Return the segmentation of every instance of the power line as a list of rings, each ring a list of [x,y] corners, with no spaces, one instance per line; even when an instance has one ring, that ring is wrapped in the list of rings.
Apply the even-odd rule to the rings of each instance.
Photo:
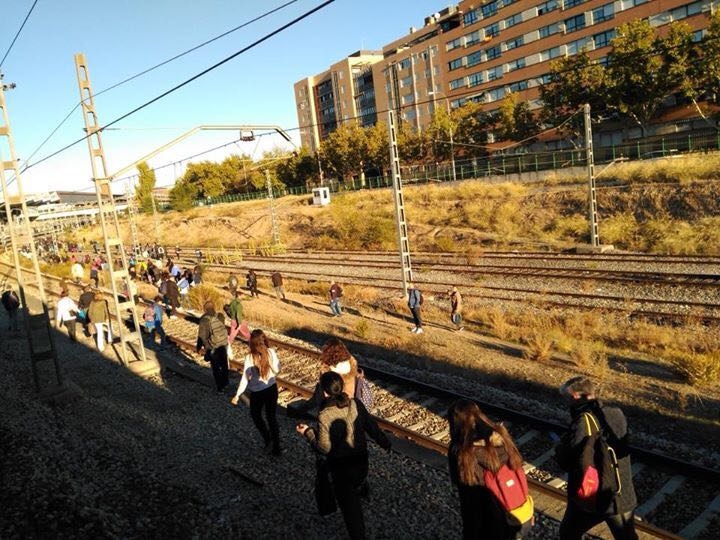
[[[244,53],[301,21],[323,8],[334,2],[336,0],[326,0],[325,2],[303,14],[238,51],[197,74],[137,107],[115,119],[104,126],[100,127],[96,132],[101,132],[136,113],[154,103],[171,94]],[[27,170],[62,153],[89,138],[93,134],[89,134],[65,146],[36,162],[25,166],[22,172]]]
[[[0,68],[11,51],[15,43],[23,29],[25,25],[33,11],[38,1],[39,0],[35,0],[17,32],[14,37],[8,49],[0,62]]]
[[[206,41],[136,74],[110,86],[96,93],[93,97],[96,97],[135,79],[201,48],[215,41],[281,10],[298,1],[296,0],[290,0],[290,1],[260,15]],[[26,166],[33,157],[34,157],[65,123],[80,106],[82,101],[76,104],[52,131],[30,155],[25,161]]]

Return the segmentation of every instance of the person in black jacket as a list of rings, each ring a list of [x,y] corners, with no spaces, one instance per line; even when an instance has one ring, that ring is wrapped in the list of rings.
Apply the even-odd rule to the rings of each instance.
[[[318,416],[318,428],[312,428],[302,423],[297,425],[297,431],[309,441],[313,449],[326,457],[326,461],[332,481],[334,494],[343,516],[349,536],[353,539],[365,539],[365,527],[360,498],[362,494],[367,494],[368,455],[366,433],[385,450],[390,450],[391,443],[361,402],[347,396],[343,390],[343,379],[339,374],[329,371],[321,375],[320,382],[324,397]]]
[[[198,328],[198,336],[196,344],[196,352],[205,351],[204,357],[205,361],[210,363],[214,379],[218,393],[222,393],[229,383],[227,350],[228,344],[228,338],[227,329],[216,313],[214,305],[212,301],[206,301],[204,305],[204,315],[201,317]]]
[[[563,540],[580,540],[584,533],[604,520],[615,539],[633,540],[638,538],[634,524],[634,510],[637,504],[632,478],[626,418],[619,408],[605,406],[597,399],[592,381],[585,377],[574,377],[560,386],[560,393],[569,404],[572,422],[556,448],[556,460],[561,467],[568,472],[568,501],[566,511],[560,526],[559,537]],[[593,502],[581,494],[581,485],[588,466],[593,465],[595,454],[595,442],[600,430],[603,432],[609,445],[616,452],[620,481],[619,492],[606,503]]]
[[[451,406],[448,416],[451,440],[448,453],[449,466],[451,481],[458,489],[463,527],[463,540],[507,540],[522,537],[521,525],[514,526],[509,524],[506,512],[495,496],[485,485],[484,474],[486,470],[496,474],[504,464],[510,469],[522,473],[523,459],[506,428],[489,420],[475,402],[465,399],[460,399]],[[526,529],[532,525],[532,521],[527,521]]]

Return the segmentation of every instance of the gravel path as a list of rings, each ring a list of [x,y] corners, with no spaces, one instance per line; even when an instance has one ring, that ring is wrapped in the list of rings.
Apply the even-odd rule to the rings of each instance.
[[[0,538],[343,538],[344,527],[339,513],[323,519],[316,514],[312,490],[315,463],[307,446],[294,432],[294,422],[280,414],[283,457],[272,458],[261,453],[261,442],[244,407],[237,409],[229,405],[229,398],[201,385],[165,372],[153,381],[137,378],[117,363],[94,352],[88,339],[72,345],[64,335],[58,337],[59,352],[68,377],[83,390],[84,397],[58,408],[41,403],[34,396],[24,336],[7,333],[1,320],[3,345],[0,357],[4,377],[0,431],[0,508]],[[395,453],[388,454],[371,445],[370,460],[371,500],[364,505],[369,538],[456,538],[461,534],[457,500],[449,488],[447,474]],[[551,535],[556,523],[543,517],[532,535],[539,538]]]

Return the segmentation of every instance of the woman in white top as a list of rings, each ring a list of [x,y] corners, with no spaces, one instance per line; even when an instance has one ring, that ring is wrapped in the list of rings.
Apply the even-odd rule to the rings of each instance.
[[[68,335],[72,341],[76,341],[76,330],[75,326],[77,313],[79,309],[77,305],[68,295],[68,291],[64,290],[61,293],[61,297],[56,306],[56,327],[59,327],[62,323],[68,330]]]
[[[265,451],[279,457],[281,453],[279,442],[279,428],[276,416],[276,411],[278,399],[278,390],[275,378],[280,369],[278,357],[274,349],[269,348],[269,342],[262,330],[256,329],[251,332],[249,343],[250,353],[245,357],[241,381],[235,396],[231,401],[233,405],[237,405],[240,395],[247,389],[249,393],[251,418],[263,438],[265,445]],[[262,416],[262,409],[265,409],[266,424]]]

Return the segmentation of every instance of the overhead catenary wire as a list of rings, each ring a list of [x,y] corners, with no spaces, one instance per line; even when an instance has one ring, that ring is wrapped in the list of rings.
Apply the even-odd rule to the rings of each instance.
[[[68,144],[34,163],[24,166],[23,172],[60,154],[64,152],[87,139],[95,133],[101,132],[171,94],[221,66],[240,55],[248,51],[301,21],[318,11],[333,3],[336,0],[327,0],[321,4],[297,17],[291,21],[267,34],[254,42],[197,74],[184,81],[126,113],[108,123],[100,128],[92,134],[88,134],[73,142]]]
[[[14,37],[6,52],[3,57],[0,61],[0,69],[13,48],[20,34],[25,26],[33,11],[38,1],[39,0],[35,0],[32,5],[21,25]]]
[[[108,87],[95,93],[94,97],[98,96],[136,79],[176,60],[185,56],[234,32],[273,14],[298,1],[299,0],[289,0],[289,1],[256,17],[218,35],[176,55]],[[21,172],[27,169],[30,161],[69,119],[82,103],[82,100],[74,106],[51,132],[31,154],[25,161],[25,167]]]

